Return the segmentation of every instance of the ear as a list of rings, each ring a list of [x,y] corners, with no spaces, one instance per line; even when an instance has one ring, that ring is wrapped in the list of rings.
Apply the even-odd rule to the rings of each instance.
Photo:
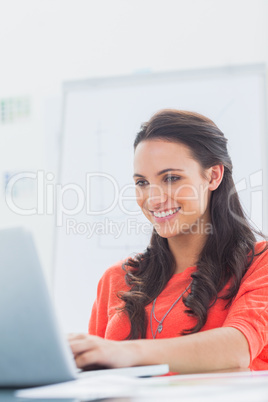
[[[216,190],[219,186],[222,180],[224,173],[224,166],[222,165],[215,165],[210,168],[210,179],[208,189],[212,191]]]

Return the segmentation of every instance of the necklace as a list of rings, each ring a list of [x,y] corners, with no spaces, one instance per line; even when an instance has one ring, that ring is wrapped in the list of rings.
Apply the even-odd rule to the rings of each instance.
[[[155,306],[157,298],[154,299],[151,311],[150,320],[151,332],[154,340],[156,337],[157,333],[161,333],[163,329],[163,322],[167,316],[170,312],[172,310],[182,297],[187,291],[190,287],[192,282],[192,280],[189,285],[186,288],[179,296],[167,311],[164,315],[160,321],[156,318],[155,313]],[[152,323],[153,321],[153,317],[158,323],[158,325],[156,330],[154,334],[153,330],[153,326]]]

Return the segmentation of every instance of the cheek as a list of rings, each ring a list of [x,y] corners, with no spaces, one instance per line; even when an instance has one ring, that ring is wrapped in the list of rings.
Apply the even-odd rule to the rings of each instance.
[[[185,204],[185,203],[194,202],[198,201],[199,197],[198,191],[197,190],[194,186],[190,185],[183,185],[185,186],[181,186],[176,189],[173,190],[171,195],[173,199],[174,199],[179,202]]]
[[[203,212],[206,210],[209,203],[209,192],[207,188],[207,187],[202,189],[204,190],[200,192],[199,201],[199,207],[202,213]]]
[[[179,187],[176,189],[172,191],[172,198],[183,205],[186,209],[191,207],[195,209],[204,210],[206,207],[208,203],[208,192],[207,185],[200,184],[199,186],[196,186],[188,184]]]
[[[144,191],[139,187],[136,187],[135,192],[136,197],[136,201],[140,208],[142,208],[143,205],[146,198],[145,195]]]

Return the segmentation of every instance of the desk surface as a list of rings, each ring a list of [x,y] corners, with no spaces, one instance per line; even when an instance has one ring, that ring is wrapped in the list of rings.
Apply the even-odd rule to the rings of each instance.
[[[71,399],[42,399],[37,398],[33,399],[25,398],[19,398],[14,395],[14,391],[12,390],[0,390],[0,402],[46,402],[44,401],[51,402],[80,402],[80,400],[71,398]],[[108,399],[102,399],[102,402],[131,402],[132,398],[110,398]]]
[[[103,381],[94,379],[90,384],[83,379],[82,387],[83,394],[80,389],[80,393],[70,395],[66,394],[60,399],[56,399],[52,394],[50,398],[19,398],[14,395],[14,390],[0,390],[0,402],[43,402],[48,401],[59,402],[72,402],[89,401],[91,393],[91,386],[97,384],[101,391],[108,388],[115,383],[121,385],[123,392],[116,394],[110,394],[114,398],[103,398],[101,402],[142,402],[146,401],[163,402],[171,402],[180,400],[184,402],[216,402],[253,402],[268,402],[268,371],[252,372],[237,371],[233,373],[228,372],[222,373],[217,372],[203,374],[145,378],[141,379],[132,379],[127,382],[126,378],[120,377],[103,376]],[[83,398],[78,396],[84,394]],[[120,394],[122,397],[115,397]]]

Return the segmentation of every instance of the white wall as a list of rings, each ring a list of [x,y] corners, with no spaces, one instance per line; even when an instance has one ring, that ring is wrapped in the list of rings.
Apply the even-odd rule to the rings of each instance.
[[[59,88],[59,84],[63,80],[89,76],[118,74],[146,68],[157,70],[182,69],[230,64],[236,64],[267,60],[268,54],[267,28],[268,10],[267,0],[100,0],[10,0],[6,2],[2,1],[0,17],[1,51],[1,88],[15,93],[22,88],[27,89],[42,88],[44,92],[50,93]]]
[[[0,213],[1,225],[20,223],[29,225],[35,232],[42,260],[49,278],[51,273],[54,217],[44,215],[28,217],[18,216],[7,208],[3,195],[3,172],[7,170],[55,171],[57,163],[57,135],[59,131],[59,121],[61,85],[63,81],[109,75],[117,75],[149,70],[154,71],[180,70],[227,65],[237,65],[260,62],[268,63],[268,0],[262,0],[68,0],[0,0],[1,73],[0,78],[0,98],[27,95],[32,99],[32,116],[24,121],[0,126]],[[29,203],[36,201],[32,198]]]

